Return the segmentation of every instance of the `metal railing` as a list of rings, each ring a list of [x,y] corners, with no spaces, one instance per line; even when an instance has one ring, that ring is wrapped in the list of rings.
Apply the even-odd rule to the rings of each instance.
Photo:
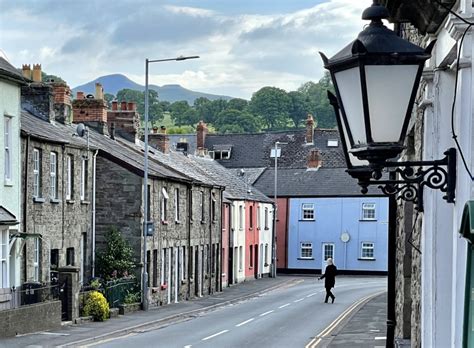
[[[32,282],[30,283],[25,283],[20,287],[12,287],[11,292],[12,298],[10,304],[11,309],[17,308],[21,306],[50,301],[59,299],[61,289],[58,283],[38,283]]]

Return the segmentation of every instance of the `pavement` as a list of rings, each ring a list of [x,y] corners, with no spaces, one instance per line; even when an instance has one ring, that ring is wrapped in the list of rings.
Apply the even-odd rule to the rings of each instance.
[[[48,347],[52,346],[67,347],[75,347],[91,344],[121,335],[125,335],[134,331],[166,326],[172,323],[190,319],[215,308],[239,302],[278,288],[289,286],[302,281],[301,277],[284,275],[276,278],[263,278],[258,280],[245,282],[226,288],[222,292],[196,299],[154,308],[146,312],[142,311],[132,313],[102,322],[86,322],[79,325],[63,325],[61,329],[50,332],[23,335],[12,338],[0,340],[0,347],[16,347],[37,346]],[[330,336],[317,347],[349,347],[353,348],[364,347],[385,347],[386,293],[360,303],[345,320],[340,322],[334,329]]]

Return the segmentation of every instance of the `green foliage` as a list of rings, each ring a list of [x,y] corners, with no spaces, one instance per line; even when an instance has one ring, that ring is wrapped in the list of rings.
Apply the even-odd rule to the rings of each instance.
[[[117,228],[113,227],[106,233],[106,250],[97,253],[97,265],[99,274],[104,278],[108,280],[122,277],[132,273],[135,267],[135,261],[133,257],[133,252],[127,241],[126,242]]]
[[[247,100],[239,98],[236,98],[229,100],[227,103],[226,109],[230,109],[242,111],[246,110],[248,107],[249,102]]]
[[[324,77],[320,79],[318,83],[308,82],[302,85],[298,90],[298,92],[303,93],[306,97],[309,108],[309,112],[315,116],[319,128],[334,128],[336,125],[336,121],[333,108],[329,103],[327,96],[327,90],[334,92],[334,88],[331,81],[329,73],[325,73]]]
[[[198,117],[193,112],[187,101],[178,101],[170,104],[170,111],[171,119],[175,122],[176,126],[189,125],[196,123],[186,117],[190,117],[194,119]]]
[[[101,286],[101,284],[100,279],[97,278],[93,279],[90,283],[90,287],[96,290],[98,290]]]
[[[141,302],[141,293],[139,292],[135,292],[127,291],[127,294],[124,299],[124,303],[127,304],[137,303]]]
[[[105,93],[104,96],[104,98],[107,103],[109,110],[111,107],[111,103],[115,98],[115,96],[114,95],[109,93]]]
[[[93,316],[95,321],[103,321],[109,318],[109,305],[103,294],[97,291],[92,291],[87,298],[86,303],[84,307],[83,312],[85,316]]]
[[[308,114],[310,109],[309,101],[307,97],[303,93],[296,91],[292,91],[288,93],[291,101],[289,111],[289,116],[293,122],[295,129],[301,125],[302,125]]]
[[[145,92],[136,90],[127,89],[123,89],[117,92],[117,99],[119,102],[124,101],[131,102],[135,102],[137,106],[137,111],[143,119],[145,114]],[[163,119],[163,110],[162,105],[168,105],[163,103],[158,100],[158,94],[155,90],[149,89],[149,121],[153,123],[159,121]]]
[[[214,124],[216,129],[219,133],[252,133],[260,131],[261,127],[260,120],[250,113],[245,111],[241,111],[233,109],[228,109],[222,111],[218,116]]]
[[[286,91],[282,89],[274,87],[264,87],[254,93],[249,104],[250,111],[261,118],[267,129],[285,129],[288,123],[291,100]]]
[[[61,77],[54,75],[48,74],[42,71],[41,74],[42,83],[43,82],[52,82],[50,81],[59,82],[65,82]]]
[[[177,127],[171,127],[167,129],[167,133],[170,134],[191,134],[195,133],[195,126],[181,126]]]

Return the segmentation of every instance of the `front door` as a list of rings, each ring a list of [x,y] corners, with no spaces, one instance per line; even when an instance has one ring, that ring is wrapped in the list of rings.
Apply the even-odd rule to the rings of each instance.
[[[321,272],[324,273],[324,271],[327,265],[326,261],[328,258],[332,258],[334,263],[334,254],[335,256],[334,247],[334,243],[323,243],[322,246],[322,261]]]

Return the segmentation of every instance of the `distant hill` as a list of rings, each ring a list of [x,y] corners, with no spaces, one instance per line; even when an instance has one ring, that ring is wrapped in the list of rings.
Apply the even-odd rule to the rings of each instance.
[[[119,90],[126,89],[131,89],[143,91],[145,87],[134,82],[122,74],[113,74],[109,75],[105,75],[87,83],[76,87],[72,90],[75,97],[76,91],[82,91],[86,94],[95,94],[95,83],[100,82],[104,88],[104,92],[116,95]],[[232,99],[232,97],[220,95],[209,94],[186,89],[177,84],[172,84],[163,86],[151,85],[148,87],[157,91],[161,101],[167,101],[172,102],[184,100],[188,101],[189,104],[193,104],[195,99],[202,97],[212,100],[221,99],[228,100]]]

